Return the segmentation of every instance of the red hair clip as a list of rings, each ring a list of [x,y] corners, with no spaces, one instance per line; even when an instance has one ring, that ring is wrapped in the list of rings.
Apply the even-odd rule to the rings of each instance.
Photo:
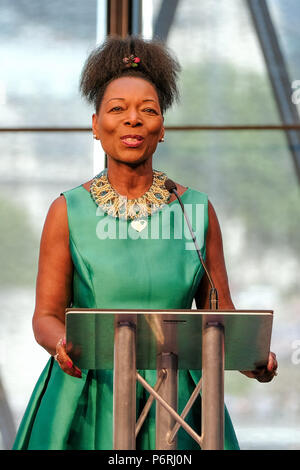
[[[137,67],[141,60],[140,58],[133,55],[128,56],[130,57],[125,57],[123,58],[123,62],[127,68],[134,67],[134,68]]]

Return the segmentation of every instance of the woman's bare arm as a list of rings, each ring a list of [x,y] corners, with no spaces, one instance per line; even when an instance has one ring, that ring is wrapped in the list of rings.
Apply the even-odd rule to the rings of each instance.
[[[72,296],[73,265],[69,247],[69,233],[66,202],[64,196],[60,196],[50,206],[45,222],[41,238],[37,281],[36,286],[36,303],[33,318],[33,329],[35,337],[38,343],[52,355],[55,355],[59,351],[60,359],[59,363],[63,370],[71,375],[75,375],[73,368],[68,367],[72,362],[66,353],[64,345],[58,347],[61,349],[58,351],[57,345],[60,339],[64,338],[65,334],[65,308],[69,306]]]
[[[214,209],[209,200],[208,207],[208,213],[209,221],[206,239],[206,265],[211,277],[218,292],[219,304],[219,309],[227,310],[235,309],[231,297],[224,257],[222,237],[218,220]],[[262,382],[269,382],[276,374],[276,370],[278,366],[275,353],[270,352],[268,363],[264,368],[251,371],[243,371],[242,373],[248,377],[257,379]],[[206,275],[204,274],[195,297],[196,305],[198,309],[209,309],[209,299],[210,285]]]
[[[209,200],[208,205],[208,216],[209,220],[206,238],[206,258],[205,263],[216,288],[218,292],[219,304],[219,309],[235,309],[234,305],[232,301],[229,286],[227,273],[225,263],[222,238],[220,227],[215,211]],[[209,309],[209,300],[210,284],[206,275],[204,274],[195,297],[196,304],[198,309]]]

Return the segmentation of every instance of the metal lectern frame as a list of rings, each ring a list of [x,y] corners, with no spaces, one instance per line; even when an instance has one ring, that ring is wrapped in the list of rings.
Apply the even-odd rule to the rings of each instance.
[[[78,366],[87,369],[114,368],[113,413],[113,446],[115,450],[135,450],[138,433],[154,400],[156,400],[156,450],[173,450],[177,448],[177,432],[181,426],[198,444],[204,450],[224,450],[224,370],[248,370],[267,363],[270,346],[273,315],[273,311],[227,310],[123,310],[73,309],[66,309],[67,343],[72,343],[74,354],[70,353],[71,357]],[[202,369],[202,376],[180,416],[177,411],[177,374],[179,368],[192,369]],[[202,389],[201,436],[186,423],[185,418]],[[149,398],[140,416],[136,422],[136,387],[137,381],[150,393]],[[157,369],[157,381],[154,387],[150,386],[136,369]],[[193,333],[189,330],[192,345],[185,345],[179,331],[187,328],[187,319],[195,325]],[[143,343],[138,348],[138,336],[142,337]],[[155,340],[156,348],[149,340],[149,335]],[[241,342],[241,331],[245,337]],[[197,338],[201,347],[197,349]],[[103,337],[99,344],[98,335]],[[113,342],[113,351],[109,345]],[[224,354],[227,348],[228,357]],[[229,338],[226,344],[225,336]]]

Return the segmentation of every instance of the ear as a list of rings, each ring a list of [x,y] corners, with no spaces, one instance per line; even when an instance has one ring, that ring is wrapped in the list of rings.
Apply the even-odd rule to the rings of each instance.
[[[165,129],[166,128],[162,127],[162,130],[160,135],[159,142],[164,142]]]
[[[98,115],[94,113],[92,116],[92,126],[93,134],[95,139],[99,140],[98,135]]]

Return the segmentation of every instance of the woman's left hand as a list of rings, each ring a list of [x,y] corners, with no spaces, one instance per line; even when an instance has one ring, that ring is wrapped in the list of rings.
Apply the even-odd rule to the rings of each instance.
[[[270,382],[277,374],[278,363],[276,358],[276,354],[272,352],[270,352],[268,362],[266,366],[256,368],[255,370],[251,371],[242,371],[243,374],[250,378],[254,378],[258,380],[260,382]]]

